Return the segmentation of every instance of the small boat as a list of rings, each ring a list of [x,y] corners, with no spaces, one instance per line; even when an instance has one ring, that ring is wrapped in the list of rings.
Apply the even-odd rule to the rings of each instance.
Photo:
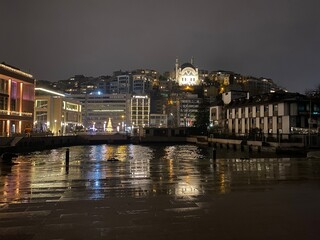
[[[309,151],[307,154],[307,158],[320,158],[320,151]]]
[[[116,162],[120,160],[114,157],[109,158],[107,161],[114,162]]]

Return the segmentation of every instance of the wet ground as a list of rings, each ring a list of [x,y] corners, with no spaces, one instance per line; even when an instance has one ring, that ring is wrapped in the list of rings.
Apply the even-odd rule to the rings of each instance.
[[[132,145],[115,146],[97,145],[98,146],[70,147],[70,164],[66,167],[66,148],[20,155],[15,161],[17,164],[10,166],[2,165],[0,180],[0,239],[122,239],[312,239],[320,239],[320,160],[300,158],[280,158],[262,155],[252,157],[246,153],[222,150],[217,150],[217,159],[213,160],[212,149],[190,145],[162,146],[152,145],[148,146]]]

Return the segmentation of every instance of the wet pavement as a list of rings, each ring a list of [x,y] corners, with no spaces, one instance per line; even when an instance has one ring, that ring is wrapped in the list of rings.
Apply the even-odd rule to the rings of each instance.
[[[70,163],[68,168],[65,164],[66,148],[20,155],[16,160],[17,164],[10,166],[1,166],[0,187],[0,239],[30,239],[34,240],[51,239],[218,239],[319,239],[320,233],[320,160],[299,158],[249,157],[240,152],[224,151],[217,152],[217,160],[212,160],[212,149],[188,145],[166,146],[150,146],[128,145],[118,146],[96,145],[98,146],[70,147]],[[114,157],[119,161],[107,161]]]

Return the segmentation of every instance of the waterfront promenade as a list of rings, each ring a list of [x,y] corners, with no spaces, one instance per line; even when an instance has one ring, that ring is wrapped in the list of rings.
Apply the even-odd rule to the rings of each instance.
[[[317,239],[319,235],[320,211],[320,163],[317,159],[264,157],[247,159],[241,152],[218,151],[216,161],[213,160],[209,149],[191,145],[153,146],[131,145],[110,146],[106,145],[70,147],[70,164],[68,169],[65,164],[65,148],[49,150],[20,155],[14,165],[1,168],[0,184],[0,239],[28,239],[32,240],[53,239],[77,240],[82,239],[250,239]],[[119,161],[113,163],[107,160],[115,156]]]

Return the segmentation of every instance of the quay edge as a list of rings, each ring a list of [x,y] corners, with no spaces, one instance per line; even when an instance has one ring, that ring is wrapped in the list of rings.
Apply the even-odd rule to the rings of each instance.
[[[229,139],[209,138],[205,136],[145,136],[135,136],[131,137],[128,135],[121,134],[105,135],[83,135],[61,136],[48,136],[26,137],[0,137],[0,154],[4,152],[27,152],[64,147],[79,145],[100,144],[144,144],[161,143],[166,144],[178,143],[176,144],[190,143],[210,147],[214,147],[222,149],[229,149],[245,151],[262,152],[270,152],[282,154],[289,154],[302,156],[306,156],[309,149],[300,143],[278,143],[255,141],[249,141],[234,139]]]

